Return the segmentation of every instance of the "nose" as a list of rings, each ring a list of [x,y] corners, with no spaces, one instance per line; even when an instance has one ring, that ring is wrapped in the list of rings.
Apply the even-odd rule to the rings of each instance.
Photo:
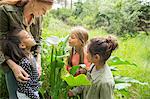
[[[69,43],[71,40],[71,38],[69,38]]]

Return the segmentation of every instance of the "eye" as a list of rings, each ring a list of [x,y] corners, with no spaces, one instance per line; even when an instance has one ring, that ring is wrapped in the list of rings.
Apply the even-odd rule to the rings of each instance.
[[[72,39],[75,39],[75,36],[71,36]]]

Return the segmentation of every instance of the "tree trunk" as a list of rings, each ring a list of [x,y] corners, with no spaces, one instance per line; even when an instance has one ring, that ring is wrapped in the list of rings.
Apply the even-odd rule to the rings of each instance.
[[[72,8],[72,2],[73,4],[72,0],[71,1],[71,10]]]
[[[67,0],[65,0],[65,9],[67,6]]]

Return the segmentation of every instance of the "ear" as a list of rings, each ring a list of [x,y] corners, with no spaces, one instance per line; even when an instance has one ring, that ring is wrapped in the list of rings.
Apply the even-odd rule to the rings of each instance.
[[[19,48],[24,49],[27,47],[25,45],[22,41],[19,45]]]
[[[95,56],[94,54],[94,62],[96,62],[100,61],[100,57],[97,53]]]

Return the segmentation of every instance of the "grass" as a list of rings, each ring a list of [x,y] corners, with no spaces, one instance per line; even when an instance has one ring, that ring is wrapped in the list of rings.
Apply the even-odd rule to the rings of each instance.
[[[146,36],[146,35],[141,34],[133,38],[129,37],[128,38],[118,37],[119,43],[119,48],[112,54],[119,57],[125,60],[127,60],[136,64],[137,64],[137,66],[133,66],[129,65],[127,66],[121,65],[116,67],[120,70],[116,72],[114,72],[115,75],[119,75],[131,77],[138,80],[142,82],[148,82],[150,85],[150,76],[149,78],[150,70],[150,46],[150,36]],[[50,18],[45,18],[48,20],[44,20],[46,24],[44,25],[44,29],[43,38],[54,35],[60,37],[64,37],[70,33],[71,26],[69,26],[60,21],[55,19],[50,16],[45,16]],[[150,86],[144,86],[137,84],[131,84],[133,85],[126,90],[124,91],[119,91],[115,92],[116,94],[115,93],[116,98],[121,99],[121,98],[124,99],[150,99]],[[104,31],[105,30],[99,28],[99,29],[90,30],[89,35],[90,39],[91,38],[99,36],[104,36],[108,34]],[[122,93],[125,96],[121,96]],[[46,23],[47,22],[49,23]],[[49,25],[46,25],[47,24]]]
[[[125,40],[121,40],[123,39],[121,38],[119,49],[114,53],[115,55],[131,62],[133,62],[137,64],[137,68],[136,66],[118,66],[119,69],[120,70],[115,73],[118,75],[119,75],[131,77],[138,80],[142,82],[148,82],[150,84],[150,76],[149,78],[150,70],[150,46],[150,36],[140,35],[139,35],[134,38],[129,38]],[[129,93],[130,91],[129,97],[132,97],[132,99],[150,99],[150,85],[147,86],[137,85],[139,84],[134,84],[133,86],[129,88]]]

